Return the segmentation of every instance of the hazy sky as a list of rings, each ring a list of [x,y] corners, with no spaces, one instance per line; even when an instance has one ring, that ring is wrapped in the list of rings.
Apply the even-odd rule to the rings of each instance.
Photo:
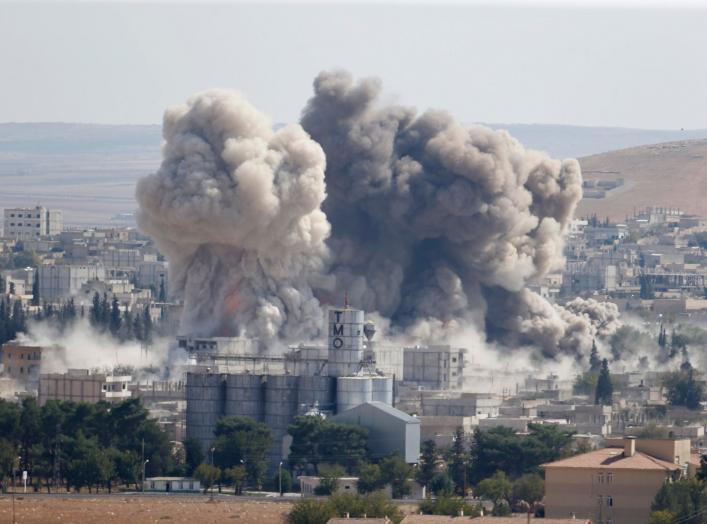
[[[236,87],[276,121],[294,121],[309,96],[313,77],[323,68],[345,68],[357,75],[381,76],[390,99],[415,106],[448,109],[466,122],[552,123],[660,128],[707,128],[707,11],[694,8],[663,8],[562,6],[434,4],[299,4],[185,3],[121,4],[0,2],[0,121],[57,121],[113,123],[159,123],[164,107],[182,101],[193,92],[212,87]]]

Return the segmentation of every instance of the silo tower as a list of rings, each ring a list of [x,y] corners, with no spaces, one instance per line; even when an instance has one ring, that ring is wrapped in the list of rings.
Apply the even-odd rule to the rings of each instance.
[[[364,311],[346,307],[342,308],[329,308],[328,313],[328,376],[340,377],[354,374],[359,371],[363,359],[364,341]]]

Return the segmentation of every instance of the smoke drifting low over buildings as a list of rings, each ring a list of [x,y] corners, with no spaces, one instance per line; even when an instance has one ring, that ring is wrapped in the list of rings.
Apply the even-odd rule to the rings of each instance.
[[[346,72],[323,72],[314,81],[314,94],[303,111],[302,126],[292,125],[273,133],[270,121],[234,91],[207,91],[166,112],[164,122],[164,160],[159,171],[138,183],[139,226],[152,236],[170,259],[172,290],[184,296],[183,334],[238,335],[259,338],[262,347],[322,337],[322,306],[339,303],[348,292],[352,305],[383,317],[391,335],[436,342],[470,326],[506,346],[532,346],[547,355],[588,351],[598,330],[589,311],[604,306],[581,302],[568,310],[552,304],[526,287],[562,264],[563,237],[581,195],[581,174],[576,160],[556,161],[542,153],[526,149],[508,134],[481,127],[464,127],[446,113],[430,111],[418,116],[413,108],[381,105],[379,80],[356,81]]]

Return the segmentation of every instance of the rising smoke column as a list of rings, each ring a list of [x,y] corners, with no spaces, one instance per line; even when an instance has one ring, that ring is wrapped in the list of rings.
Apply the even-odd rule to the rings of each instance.
[[[184,104],[165,111],[163,129],[163,160],[159,171],[140,180],[135,193],[139,204],[138,223],[141,230],[152,237],[168,258],[172,291],[184,297],[184,311],[180,328],[183,333],[205,336],[241,334],[267,341],[315,336],[322,318],[318,301],[314,298],[308,279],[321,271],[328,252],[325,242],[331,228],[320,207],[326,195],[324,181],[325,158],[321,147],[308,136],[299,125],[290,125],[274,133],[270,121],[235,91],[213,90],[195,95]]]
[[[587,350],[598,329],[585,306],[576,303],[574,309],[555,307],[526,286],[562,265],[563,235],[581,197],[581,172],[576,160],[557,161],[538,151],[527,150],[507,133],[478,126],[464,127],[445,112],[429,111],[417,116],[415,108],[382,105],[379,99],[380,83],[372,78],[356,82],[346,72],[323,72],[314,80],[314,94],[303,111],[301,122],[305,130],[322,145],[327,157],[327,197],[323,207],[333,228],[329,244],[334,257],[330,268],[336,279],[336,289],[348,289],[353,304],[368,311],[377,311],[410,335],[433,338],[472,322],[490,337],[508,345],[537,344],[546,355]]]

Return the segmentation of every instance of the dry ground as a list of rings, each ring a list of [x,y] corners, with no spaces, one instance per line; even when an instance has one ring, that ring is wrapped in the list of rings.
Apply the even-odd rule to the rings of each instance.
[[[688,213],[707,217],[707,139],[666,143],[637,147],[581,158],[580,162],[585,178],[611,179],[622,176],[626,182],[625,187],[609,192],[608,197],[604,199],[585,199],[581,203],[575,216],[588,216],[595,212],[600,218],[608,216],[616,220],[624,220],[627,215],[631,216],[635,208],[644,208],[648,206],[658,206],[678,208]]]
[[[220,497],[211,503],[205,496],[117,496],[85,496],[18,496],[15,500],[15,523],[20,524],[38,524],[59,523],[82,524],[200,524],[223,523],[246,524],[278,524],[286,522],[286,516],[292,505],[288,502],[244,500],[233,497]],[[0,522],[12,523],[12,502],[10,496],[1,496],[0,501]]]

